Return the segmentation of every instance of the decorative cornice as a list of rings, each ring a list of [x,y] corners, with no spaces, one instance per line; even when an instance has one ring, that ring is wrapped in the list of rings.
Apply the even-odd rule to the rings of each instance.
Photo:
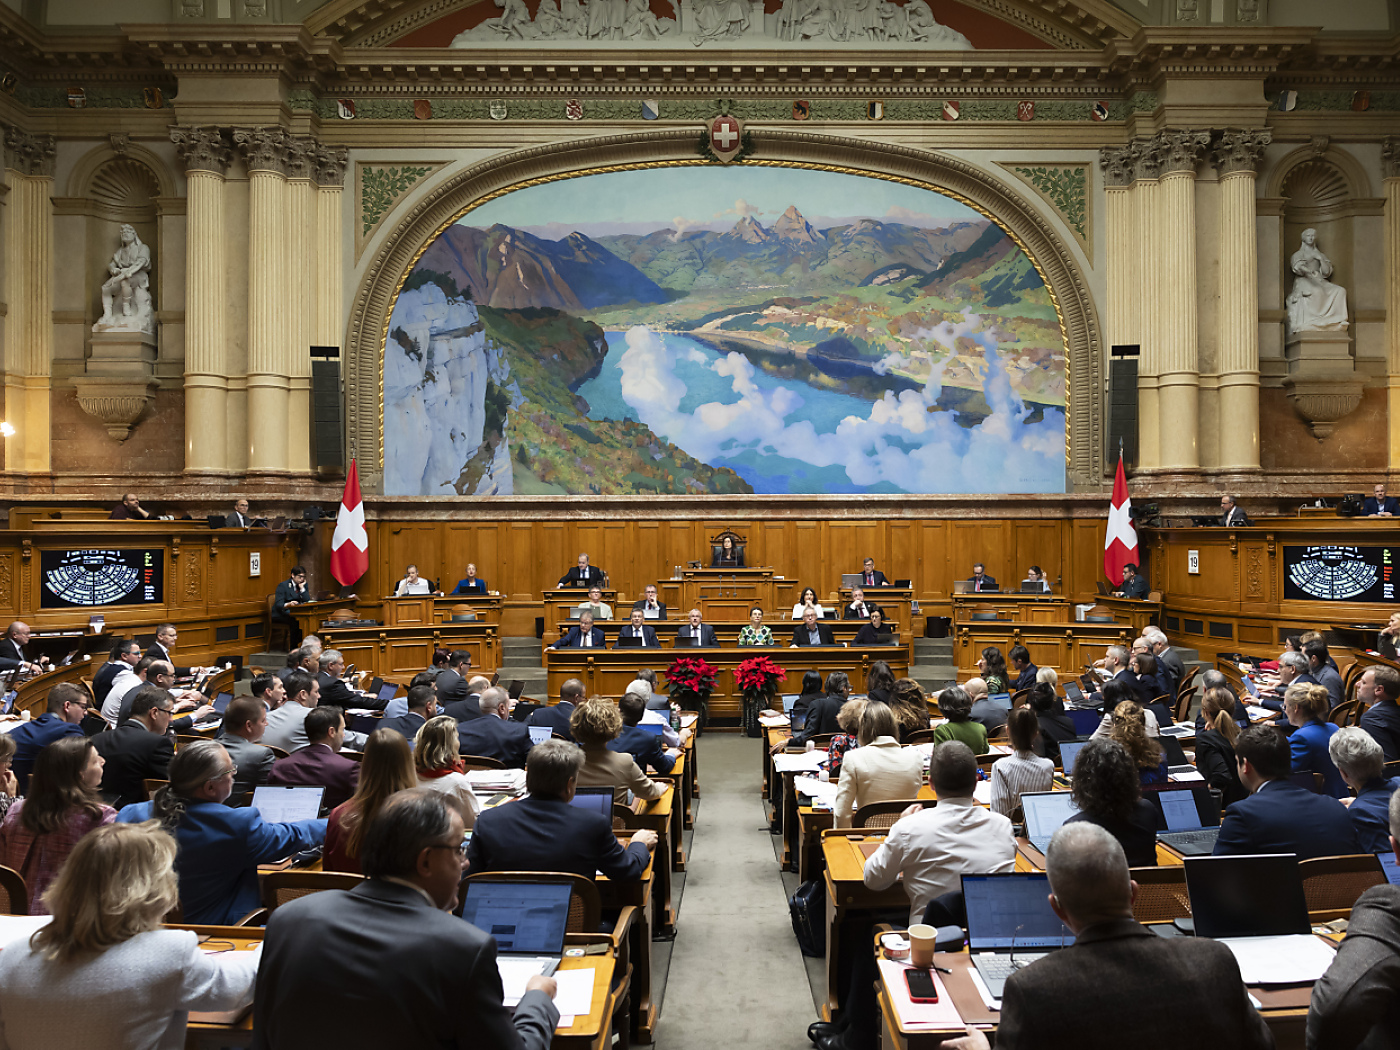
[[[226,174],[233,157],[233,151],[220,128],[212,126],[197,126],[193,127],[171,127],[169,133],[186,172],[195,171],[208,171],[222,176]]]
[[[318,186],[328,187],[335,186],[339,187],[343,186],[348,163],[348,149],[319,146],[315,150],[313,179]]]
[[[1264,150],[1273,139],[1272,131],[1266,129],[1226,128],[1217,135],[1210,149],[1211,160],[1220,177],[1241,172],[1256,172]]]
[[[1193,175],[1211,142],[1211,131],[1204,130],[1164,129],[1154,138],[1153,145],[1158,154],[1160,175],[1185,172]]]
[[[1105,187],[1127,187],[1134,181],[1135,171],[1135,158],[1131,147],[1105,147],[1099,150],[1099,165],[1104,177]]]
[[[1387,179],[1400,177],[1400,136],[1387,136],[1382,141],[1382,153],[1383,177]]]
[[[285,176],[288,165],[288,147],[291,137],[283,128],[275,127],[233,128],[232,133],[233,144],[243,158],[249,171],[270,171]]]
[[[51,134],[31,134],[13,126],[6,125],[4,129],[5,166],[31,177],[54,177],[56,138]]]

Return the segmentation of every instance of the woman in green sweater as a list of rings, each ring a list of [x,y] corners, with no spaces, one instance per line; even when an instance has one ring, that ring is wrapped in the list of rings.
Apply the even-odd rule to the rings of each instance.
[[[950,740],[956,740],[964,743],[972,749],[974,755],[987,754],[987,733],[983,724],[969,719],[973,703],[967,692],[961,686],[953,686],[942,691],[938,697],[938,706],[948,722],[934,729],[934,742],[940,743]]]

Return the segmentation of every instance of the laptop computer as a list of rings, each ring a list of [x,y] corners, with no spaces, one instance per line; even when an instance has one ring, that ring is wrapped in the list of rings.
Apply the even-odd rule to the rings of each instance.
[[[615,648],[623,648],[642,647],[643,637],[635,635],[626,635],[619,633],[616,639]]]
[[[1190,856],[1208,855],[1212,852],[1220,829],[1220,813],[1205,782],[1189,782],[1164,790],[1145,793],[1158,811],[1159,827],[1158,840],[1174,848],[1177,852]]]
[[[529,978],[537,975],[552,976],[561,961],[568,921],[571,887],[568,883],[474,880],[466,883],[462,915],[463,920],[495,937],[497,949],[497,965],[502,981],[505,1006],[515,1006],[523,996]]]
[[[1061,759],[1061,766],[1065,777],[1072,777],[1075,759],[1078,753],[1088,741],[1067,741],[1059,743],[1059,748]]]
[[[1112,593],[1105,581],[1100,580],[1095,582],[1098,595],[1103,596],[1107,596]]]
[[[1169,771],[1173,773],[1187,771],[1173,767],[1187,767],[1190,771],[1194,771],[1194,767],[1187,758],[1180,742],[1172,737],[1168,736],[1159,736],[1156,741],[1162,749],[1169,766]]]
[[[532,745],[539,744],[551,738],[553,734],[552,728],[548,726],[533,726],[527,726]]]
[[[972,593],[972,586],[967,580],[955,580],[953,583],[953,594],[965,594]]]
[[[1020,593],[1048,594],[1045,588],[1044,581],[1030,580],[1023,580],[1020,584]]]
[[[863,575],[859,573],[843,573],[841,576],[841,587],[844,589],[863,588]]]
[[[1078,683],[1072,680],[1066,680],[1063,684],[1066,697],[1068,701],[1076,705],[1082,704],[1085,700],[1085,696]]]
[[[1390,884],[1400,884],[1400,864],[1397,860],[1393,851],[1384,851],[1376,854],[1376,855]]]
[[[805,727],[806,713],[790,713],[790,729],[794,734],[800,731]]]
[[[1259,694],[1259,688],[1256,682],[1250,677],[1243,677],[1243,683],[1248,694],[1252,698],[1257,698]]]
[[[614,796],[613,787],[579,787],[571,801],[572,805],[604,815],[611,821]]]
[[[781,697],[783,714],[791,715],[792,710],[799,698],[800,694],[783,694]]]
[[[1054,833],[1077,809],[1068,791],[1053,791],[1049,792],[1024,792],[1021,799],[1025,820],[1027,840],[1043,854],[1047,852],[1050,840]]]
[[[254,789],[250,807],[258,810],[264,821],[271,823],[287,823],[318,818],[325,791],[325,787],[290,787],[263,785]]]
[[[650,733],[659,738],[663,738],[665,729],[669,727],[661,722],[641,722],[635,727]]]
[[[1049,878],[1044,872],[1019,873],[962,875],[962,887],[967,914],[968,945],[973,963],[991,995],[998,1000],[1002,998],[1005,982],[1014,971],[1073,941],[1073,937],[1049,906]]]
[[[371,694],[378,696],[384,682],[382,677],[374,676],[371,680],[365,691]]]
[[[1092,709],[1067,709],[1066,714],[1074,726],[1077,735],[1086,736],[1093,733],[1099,726],[1102,720],[1102,715],[1099,711]]]
[[[386,703],[390,700],[394,698],[399,688],[397,683],[388,682],[381,685],[377,691],[377,695],[379,700]]]
[[[1309,934],[1311,927],[1296,854],[1264,854],[1258,855],[1190,857],[1184,861],[1185,877],[1196,934],[1203,937],[1223,938]]]
[[[212,706],[218,714],[223,715],[232,699],[234,694],[227,691],[218,693],[212,702]]]

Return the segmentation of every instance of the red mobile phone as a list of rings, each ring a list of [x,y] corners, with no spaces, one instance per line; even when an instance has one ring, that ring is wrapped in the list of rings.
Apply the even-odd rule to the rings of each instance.
[[[939,999],[936,987],[931,972],[926,969],[911,968],[904,971],[904,975],[912,1003],[937,1003]]]

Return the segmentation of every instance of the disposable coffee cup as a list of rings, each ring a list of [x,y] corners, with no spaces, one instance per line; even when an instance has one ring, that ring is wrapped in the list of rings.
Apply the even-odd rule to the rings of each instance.
[[[936,942],[936,929],[932,926],[923,923],[911,925],[908,930],[908,938],[910,942],[910,964],[919,968],[928,968],[932,965]]]

